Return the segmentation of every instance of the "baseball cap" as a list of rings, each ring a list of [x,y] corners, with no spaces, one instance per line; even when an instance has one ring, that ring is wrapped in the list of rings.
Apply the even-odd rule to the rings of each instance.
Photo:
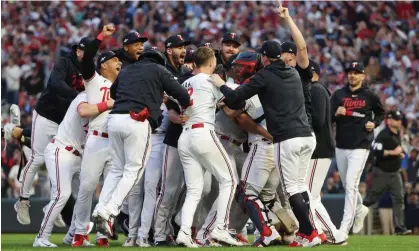
[[[92,39],[88,37],[83,37],[78,44],[73,45],[72,48],[75,49],[79,49],[84,51],[87,45],[91,43],[92,41]]]
[[[320,65],[315,61],[311,59],[309,59],[309,65],[310,69],[318,75],[320,76]]]
[[[131,32],[124,36],[123,41],[123,45],[127,45],[139,42],[144,42],[148,41],[148,38],[140,35],[138,32]]]
[[[401,115],[400,111],[396,110],[391,110],[393,111],[389,111],[386,115],[386,119],[402,120],[401,119]]]
[[[101,65],[107,61],[117,56],[116,55],[113,51],[108,51],[106,52],[105,52],[101,54],[100,55],[97,59],[97,68],[99,68],[100,70]]]
[[[168,48],[174,48],[183,46],[187,46],[187,45],[191,44],[191,42],[187,40],[183,40],[185,39],[181,36],[183,35],[174,35],[176,36],[172,36],[167,39],[166,39],[165,43],[165,47]]]
[[[297,48],[296,44],[290,41],[287,41],[281,44],[281,52],[284,53],[288,53],[295,54],[296,56],[297,52]]]
[[[187,50],[184,60],[185,63],[192,63],[193,61],[193,56],[194,50]]]
[[[239,37],[237,34],[237,33],[228,32],[223,35],[222,43],[229,42],[234,42],[238,44],[239,46],[241,45]]]
[[[361,64],[357,62],[353,62],[347,67],[346,67],[345,71],[347,72],[352,71],[352,70],[360,73],[364,73],[364,66]]]
[[[207,47],[212,48],[211,43],[210,42],[206,42],[201,44],[197,47]]]
[[[277,41],[271,40],[269,40],[264,42],[259,52],[260,53],[265,56],[269,58],[275,59],[276,58],[280,58],[281,54],[281,46]]]

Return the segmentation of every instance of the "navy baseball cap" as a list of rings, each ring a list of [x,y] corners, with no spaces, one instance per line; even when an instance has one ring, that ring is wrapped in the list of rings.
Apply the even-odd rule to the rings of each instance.
[[[318,75],[320,76],[320,65],[315,61],[311,59],[309,59],[309,65],[310,69]]]
[[[123,41],[123,45],[127,45],[139,42],[144,42],[148,41],[148,38],[140,35],[138,32],[131,32],[124,36]]]
[[[346,67],[345,71],[347,72],[351,71],[355,71],[361,73],[365,73],[364,71],[364,67],[361,63],[355,62],[351,62],[353,63],[350,63],[348,67]]]
[[[239,37],[237,34],[237,33],[228,32],[223,35],[222,43],[229,42],[234,42],[240,46],[241,45]]]
[[[72,48],[75,49],[79,49],[84,51],[88,44],[90,44],[93,40],[91,38],[87,37],[83,37],[78,44],[73,45]]]
[[[259,49],[259,53],[266,57],[274,59],[276,58],[280,58],[281,54],[281,46],[277,41],[271,40],[269,40],[264,42],[260,50]]]
[[[290,53],[296,55],[297,53],[297,48],[296,44],[290,41],[287,41],[281,44],[281,49],[282,53]]]
[[[400,112],[401,111],[395,110],[391,110],[393,111],[389,111],[386,115],[386,119],[401,120],[402,116]]]
[[[185,39],[181,36],[183,35],[174,35],[176,36],[172,36],[167,39],[166,38],[165,45],[166,49],[169,48],[174,48],[183,46],[187,46],[187,45],[191,44],[191,42],[187,40],[183,40]]]
[[[193,56],[194,50],[187,50],[184,60],[185,63],[192,63],[193,61]]]
[[[105,52],[101,54],[100,55],[97,59],[97,68],[99,68],[100,69],[102,64],[111,59],[117,56],[116,55],[113,51],[108,51],[106,52]]]
[[[198,47],[207,47],[212,48],[211,43],[210,42],[206,42],[204,43],[199,45]]]

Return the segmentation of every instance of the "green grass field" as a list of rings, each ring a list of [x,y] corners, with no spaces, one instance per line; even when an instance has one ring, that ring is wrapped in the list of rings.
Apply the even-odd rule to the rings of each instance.
[[[315,251],[328,250],[351,251],[368,251],[372,250],[383,251],[419,251],[419,236],[351,236],[347,246],[338,246],[326,245],[315,247]],[[35,236],[35,234],[2,234],[1,239],[1,249],[7,251],[14,251],[12,250],[20,251],[33,250],[32,244]],[[54,234],[49,240],[58,245],[60,250],[75,250],[69,247],[62,244],[63,234]],[[122,236],[119,241],[115,241],[111,242],[110,250],[122,250],[127,249],[121,247],[124,237]],[[245,249],[249,250],[253,247],[238,248],[232,247],[230,248],[205,248],[205,250],[212,250],[212,249],[220,251],[226,250],[233,251],[237,251]],[[269,249],[281,249],[285,250],[290,248],[283,246],[271,247]],[[174,248],[148,248],[152,250],[169,250]],[[95,250],[100,250],[104,248],[91,247],[86,249]],[[90,237],[93,241],[94,238],[93,233]],[[138,249],[138,247],[128,248],[131,249]]]

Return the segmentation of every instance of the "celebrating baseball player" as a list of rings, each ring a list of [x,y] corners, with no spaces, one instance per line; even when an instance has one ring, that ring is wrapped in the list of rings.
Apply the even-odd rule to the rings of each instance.
[[[73,46],[70,55],[62,58],[55,64],[51,74],[46,88],[43,92],[33,112],[33,118],[31,140],[31,147],[32,153],[23,171],[22,183],[19,201],[16,202],[15,207],[18,222],[23,225],[29,225],[31,221],[29,213],[29,202],[30,192],[35,175],[45,163],[44,156],[44,150],[52,138],[56,135],[59,125],[63,119],[70,104],[80,91],[84,91],[84,85],[81,73],[81,68],[80,63],[87,45],[91,40],[85,36],[78,44]]]
[[[364,68],[359,62],[353,62],[346,69],[349,84],[346,86],[334,92],[331,98],[331,108],[334,115],[332,119],[336,124],[336,159],[339,172],[345,191],[345,200],[344,213],[339,230],[347,234],[352,227],[353,234],[362,231],[364,219],[368,212],[368,207],[362,205],[362,197],[358,190],[361,175],[368,157],[370,148],[373,138],[373,130],[376,126],[380,125],[384,117],[384,110],[378,96],[364,84],[365,76]]]
[[[72,245],[76,247],[83,245],[83,239],[86,234],[86,226],[90,220],[90,214],[93,196],[101,175],[105,171],[109,169],[110,165],[110,159],[108,143],[108,133],[105,125],[109,112],[107,109],[107,101],[110,100],[110,88],[112,84],[116,79],[121,68],[121,63],[113,52],[109,51],[101,54],[97,59],[97,64],[100,74],[96,72],[96,68],[93,59],[97,52],[103,39],[112,35],[114,31],[113,25],[105,25],[101,33],[87,46],[85,54],[82,61],[83,78],[85,82],[87,98],[89,104],[98,104],[97,108],[102,112],[98,115],[90,118],[89,125],[88,135],[84,150],[84,155],[81,166],[80,181],[80,187],[74,211],[73,222],[69,232],[71,233],[75,226],[75,233]],[[98,233],[97,240],[97,244],[101,246],[109,246],[106,236]]]
[[[182,211],[181,222],[181,228],[177,236],[176,242],[187,247],[199,247],[193,240],[191,234],[191,228],[195,211],[200,200],[204,184],[203,180],[205,171],[207,171],[214,175],[219,184],[219,195],[217,199],[217,216],[215,220],[214,227],[210,234],[210,237],[222,243],[239,246],[242,244],[233,238],[228,233],[229,214],[237,183],[231,164],[227,154],[216,135],[214,131],[216,104],[222,95],[210,82],[211,80],[210,75],[214,72],[216,65],[216,60],[214,52],[211,48],[205,47],[200,47],[194,54],[194,59],[197,75],[189,79],[182,84],[188,91],[191,97],[191,101],[185,112],[189,119],[183,127],[183,131],[179,139],[178,149],[184,172],[187,189],[187,193]]]

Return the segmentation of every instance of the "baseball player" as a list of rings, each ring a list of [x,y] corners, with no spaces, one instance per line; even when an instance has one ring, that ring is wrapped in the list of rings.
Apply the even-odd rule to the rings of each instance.
[[[62,58],[55,64],[51,74],[46,88],[43,92],[33,112],[33,118],[31,140],[31,147],[32,153],[26,165],[23,170],[22,183],[19,200],[14,206],[17,213],[17,219],[20,224],[26,225],[30,224],[29,206],[30,189],[32,185],[35,175],[44,164],[44,151],[47,145],[56,133],[59,125],[63,119],[68,108],[72,100],[77,96],[79,92],[84,90],[84,85],[80,70],[81,70],[80,62],[83,56],[85,47],[91,40],[86,37],[81,40],[79,44],[73,46],[70,55]]]
[[[214,131],[215,117],[215,110],[217,101],[222,98],[222,94],[210,83],[210,75],[214,72],[216,65],[216,58],[213,50],[206,47],[200,47],[194,54],[194,62],[196,66],[197,75],[189,79],[182,84],[188,91],[191,97],[190,105],[186,109],[185,114],[190,118],[183,127],[183,131],[179,139],[179,146],[178,150],[183,167],[187,189],[187,193],[182,211],[182,221],[181,228],[177,236],[176,242],[187,247],[199,247],[193,240],[191,234],[191,228],[196,208],[201,198],[203,187],[204,172],[206,170],[215,176],[219,184],[219,196],[217,200],[217,216],[214,224],[214,228],[211,232],[210,237],[222,243],[238,246],[243,245],[231,237],[228,231],[229,217],[229,212],[234,195],[237,183],[230,161],[226,152],[219,141]]]
[[[81,162],[88,124],[88,117],[97,115],[104,111],[98,108],[105,105],[107,110],[113,106],[113,99],[106,102],[97,104],[88,104],[86,92],[82,92],[71,103],[63,120],[58,129],[57,135],[51,141],[47,146],[44,152],[46,165],[51,184],[51,200],[47,206],[45,211],[45,215],[38,233],[32,247],[58,247],[49,241],[50,237],[56,217],[60,214],[70,196],[71,196],[73,175],[80,171]],[[95,246],[88,241],[88,235],[83,235],[82,246]]]
[[[313,72],[311,88],[311,111],[313,127],[316,137],[316,147],[312,155],[306,180],[311,197],[310,200],[311,206],[314,210],[313,219],[322,241],[326,240],[330,243],[340,245],[345,245],[347,237],[345,233],[337,230],[328,213],[321,201],[320,195],[323,184],[328,172],[334,153],[334,145],[333,132],[331,118],[331,114],[330,93],[326,86],[319,82],[320,76],[320,65],[316,62],[310,59],[309,67]],[[327,239],[325,233],[329,234]]]
[[[101,33],[97,36],[95,40],[88,45],[82,61],[83,78],[85,82],[87,97],[89,104],[101,103],[98,108],[102,113],[96,116],[90,118],[88,135],[84,150],[84,157],[81,164],[80,183],[79,191],[75,207],[73,220],[75,228],[75,232],[72,247],[82,246],[84,236],[86,235],[86,226],[90,220],[90,215],[93,195],[100,178],[105,168],[105,175],[110,166],[110,159],[107,127],[105,125],[109,113],[103,103],[110,100],[110,88],[112,84],[116,79],[121,68],[121,64],[115,54],[111,51],[103,53],[97,58],[97,64],[100,74],[96,72],[96,68],[93,59],[97,52],[103,39],[112,35],[114,31],[113,25],[105,25]],[[106,237],[100,234],[96,237],[98,246],[108,246],[109,244]]]
[[[241,45],[239,36],[235,33],[231,32],[226,32],[223,36],[223,38],[221,42],[220,51],[216,51],[217,65],[218,65],[222,64],[223,68],[228,69],[228,65],[227,63],[232,56],[238,54]]]
[[[176,79],[190,71],[185,65],[184,67],[184,62],[186,55],[186,47],[192,43],[190,41],[186,40],[180,35],[176,35],[170,37],[166,39],[165,44],[165,55],[168,60],[167,69],[174,75]]]
[[[344,212],[340,228],[341,232],[348,233],[352,226],[353,233],[358,233],[363,227],[364,218],[368,213],[368,207],[362,205],[362,198],[358,190],[361,175],[368,157],[370,148],[373,138],[373,130],[376,126],[380,125],[384,117],[384,110],[378,96],[365,85],[363,83],[366,76],[363,66],[357,62],[353,62],[346,69],[349,84],[346,86],[334,92],[331,98],[331,112],[335,115],[331,118],[336,124],[336,159],[339,172],[345,191],[345,203]]]
[[[132,188],[141,178],[149,157],[152,131],[158,128],[162,118],[160,109],[164,92],[178,100],[182,106],[188,105],[190,100],[187,92],[180,86],[171,73],[163,67],[167,63],[164,54],[156,50],[151,50],[142,54],[138,62],[124,69],[118,77],[118,86],[110,94],[115,100],[115,104],[110,114],[108,122],[110,141],[110,150],[112,162],[112,168],[105,181],[98,203],[92,215],[97,225],[98,230],[112,236],[113,217],[119,214],[121,205]]]
[[[122,68],[131,64],[135,63],[143,52],[144,50],[144,43],[148,41],[148,38],[140,35],[138,32],[131,32],[124,36],[123,41],[123,47],[119,49],[114,51],[119,60],[122,64]]]

